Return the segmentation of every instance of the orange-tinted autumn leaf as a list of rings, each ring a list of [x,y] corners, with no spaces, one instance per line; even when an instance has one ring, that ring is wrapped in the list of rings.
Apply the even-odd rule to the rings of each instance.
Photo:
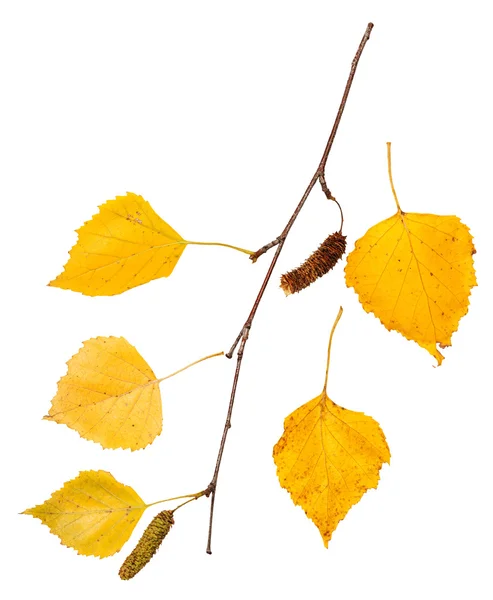
[[[363,237],[356,242],[355,249],[349,254],[345,270],[347,287],[354,287],[365,310],[374,313],[388,330],[397,330],[408,339],[416,341],[441,363],[444,357],[437,349],[451,345],[451,335],[457,330],[460,318],[467,313],[471,288],[477,284],[472,257],[475,251],[468,227],[462,223],[458,217],[403,212],[395,195],[398,212],[393,216],[371,227]],[[390,176],[390,150],[389,146],[389,172]]]
[[[62,423],[79,432],[82,437],[99,443],[106,448],[129,448],[133,450],[144,448],[160,434],[162,429],[162,406],[158,380],[151,369],[133,346],[125,338],[109,337],[97,337],[84,342],[83,348],[67,362],[69,372],[58,382],[58,390],[46,419]]]
[[[70,257],[61,274],[50,282],[50,286],[73,290],[91,296],[108,296],[115,295],[158,278],[167,277],[171,274],[186,246],[190,244],[199,245],[216,245],[229,247],[248,254],[253,254],[247,250],[221,243],[197,242],[186,241],[169,225],[156,214],[148,202],[138,195],[128,192],[126,196],[118,196],[99,207],[99,213],[95,215],[78,230],[78,241],[70,252]]]
[[[40,519],[50,530],[53,534],[58,536],[64,545],[73,548],[81,555],[93,555],[101,558],[110,556],[118,552],[129,538],[147,506],[135,491],[130,487],[120,483],[109,473],[104,471],[82,471],[76,478],[67,482],[47,500],[42,504],[27,510],[23,513]]]
[[[324,393],[303,405],[285,419],[284,432],[274,449],[274,457],[281,486],[288,490],[294,503],[301,506],[318,528],[326,546],[339,522],[353,505],[357,503],[368,489],[377,487],[382,463],[390,461],[390,455],[383,432],[376,421],[363,413],[350,411],[337,405]]]
[[[390,453],[383,433],[377,421],[363,413],[348,410],[334,403],[326,393],[327,379],[322,393],[296,410],[285,419],[284,432],[274,449],[274,459],[280,484],[289,492],[294,503],[300,505],[319,530],[326,547],[336,527],[353,505],[357,503],[368,489],[377,487],[381,465],[390,461]],[[342,313],[341,309],[331,334],[331,339],[336,324]]]

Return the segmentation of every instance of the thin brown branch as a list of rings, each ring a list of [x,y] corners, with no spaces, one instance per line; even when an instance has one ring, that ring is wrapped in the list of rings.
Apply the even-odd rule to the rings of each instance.
[[[283,240],[282,236],[283,235],[279,236],[274,240],[263,246],[249,257],[252,262],[256,262],[257,259],[271,248],[277,245]]]
[[[171,512],[173,513],[179,509],[187,504],[196,500],[203,496],[207,496],[207,490],[205,490],[201,492],[190,498],[184,502],[175,507]]]
[[[211,491],[211,500],[209,526],[207,548],[207,553],[211,555],[211,550],[212,528],[215,498],[218,477],[228,431],[231,427],[231,419],[242,360],[245,345],[248,338],[249,329],[245,327],[242,331],[241,343],[237,353],[237,361],[228,410],[226,419],[221,440],[214,473],[212,480],[207,489]]]
[[[320,162],[316,172],[296,209],[281,235],[271,242],[263,246],[249,257],[254,262],[267,251],[274,246],[284,243],[287,234],[291,228],[314,186],[317,180],[320,181],[322,188],[328,199],[336,201],[341,211],[341,220],[343,221],[342,209],[329,190],[325,181],[325,171],[327,160],[333,144],[347,101],[359,61],[362,53],[374,26],[373,23],[369,23],[352,62],[350,72],[336,117],[329,137]]]
[[[228,432],[231,427],[231,420],[244,351],[251,327],[256,313],[284,245],[287,236],[317,181],[321,183],[323,191],[329,199],[334,200],[325,182],[325,171],[327,160],[333,144],[345,107],[360,57],[372,31],[373,24],[369,23],[352,62],[350,72],[335,120],[320,162],[303,195],[282,233],[277,238],[254,253],[250,258],[254,261],[272,247],[277,246],[275,253],[247,319],[232,347],[226,356],[230,358],[238,345],[237,361],[228,409],[213,476],[205,494],[211,498],[209,526],[207,548],[207,553],[211,554],[211,545],[214,507],[219,473]]]
[[[231,359],[235,350],[243,335],[243,329],[242,329],[228,352],[227,352],[225,356],[229,359]]]

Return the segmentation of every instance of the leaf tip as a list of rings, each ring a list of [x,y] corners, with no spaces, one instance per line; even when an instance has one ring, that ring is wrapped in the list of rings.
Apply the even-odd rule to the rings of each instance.
[[[63,288],[63,286],[60,282],[59,280],[63,274],[63,271],[62,273],[58,275],[55,279],[51,280],[47,285],[47,287],[62,288]]]
[[[445,358],[443,354],[441,354],[437,347],[437,346],[436,342],[435,344],[418,344],[421,345],[437,360],[437,364],[432,366],[435,368],[441,366]],[[443,348],[442,344],[437,344],[442,348]],[[447,344],[448,347],[451,344]]]

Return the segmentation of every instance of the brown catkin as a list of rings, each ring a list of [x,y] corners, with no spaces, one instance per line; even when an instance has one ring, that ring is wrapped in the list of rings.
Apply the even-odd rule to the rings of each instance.
[[[150,560],[157,550],[170,529],[174,522],[172,511],[166,510],[155,516],[144,532],[142,536],[134,549],[124,562],[119,571],[119,575],[121,579],[126,580],[133,578]]]
[[[286,274],[282,275],[281,280],[281,287],[285,293],[287,295],[299,292],[330,271],[344,254],[346,247],[346,237],[339,232],[335,232],[328,237],[320,246],[302,265]]]

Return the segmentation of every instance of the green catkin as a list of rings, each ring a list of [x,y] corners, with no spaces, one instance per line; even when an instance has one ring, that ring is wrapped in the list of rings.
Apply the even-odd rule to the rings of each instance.
[[[288,295],[299,292],[330,271],[344,254],[346,247],[346,237],[339,232],[335,232],[328,237],[320,246],[302,265],[286,274],[282,275],[280,288]]]
[[[120,569],[119,573],[120,579],[127,580],[133,578],[151,559],[158,549],[174,522],[173,515],[173,511],[165,510],[155,516],[144,532],[142,536],[134,549],[124,562]]]

